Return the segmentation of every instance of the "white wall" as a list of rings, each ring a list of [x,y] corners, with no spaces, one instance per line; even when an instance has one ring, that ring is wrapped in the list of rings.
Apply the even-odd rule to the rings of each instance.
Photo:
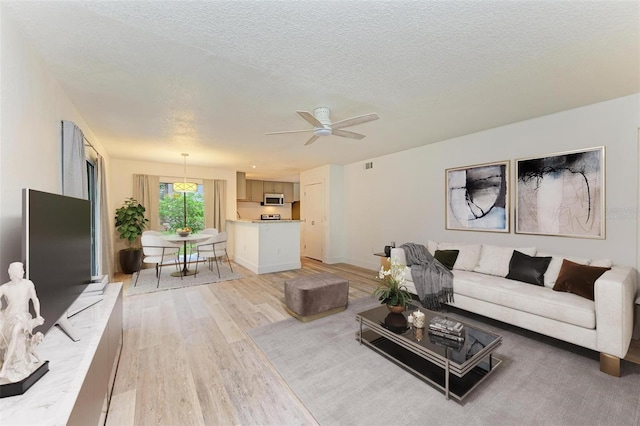
[[[292,212],[291,203],[286,203],[282,206],[263,206],[258,202],[249,202],[237,201],[237,212],[240,217],[234,216],[228,218],[232,219],[236,218],[255,220],[260,219],[260,214],[280,214],[282,219],[291,219]]]
[[[22,36],[19,29],[5,14],[0,13],[0,219],[0,283],[8,280],[8,263],[21,260],[21,249],[22,187],[60,194],[62,190],[61,151],[61,119],[75,122],[105,158],[108,171],[109,160],[99,142],[53,76],[44,66],[40,57]]]
[[[126,199],[133,196],[133,174],[139,174],[154,175],[164,177],[172,177],[181,182],[184,176],[184,164],[174,164],[138,161],[134,160],[112,159],[111,166],[111,176],[109,188],[109,199],[114,211],[123,204]],[[190,166],[187,162],[187,177],[194,179],[218,179],[227,181],[227,219],[236,219],[236,170],[197,166]],[[114,248],[116,252],[127,246],[118,238],[114,227],[114,235],[116,235],[116,242]]]
[[[424,243],[428,240],[457,242],[464,241],[516,246],[537,246],[539,250],[596,258],[609,257],[617,263],[636,267],[638,255],[636,240],[638,233],[638,130],[640,126],[640,94],[621,98],[530,120],[348,165],[344,167],[346,250],[346,262],[373,269],[379,268],[379,258],[372,255],[394,240],[398,245],[407,242]],[[596,146],[606,146],[606,239],[600,240],[515,234],[512,214],[510,234],[483,232],[445,230],[445,169],[504,160],[510,160]],[[514,195],[514,165],[511,161],[511,188]],[[373,160],[374,168],[365,171],[363,164]]]
[[[328,241],[326,241],[328,250],[324,260],[327,263],[337,263],[345,261],[346,251],[345,219],[345,211],[344,174],[344,170],[343,166],[329,165],[329,190],[324,193],[329,202],[328,210],[329,212]]]

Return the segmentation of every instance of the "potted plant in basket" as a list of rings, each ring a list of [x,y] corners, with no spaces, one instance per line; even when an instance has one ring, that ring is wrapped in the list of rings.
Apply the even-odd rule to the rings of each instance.
[[[405,265],[399,263],[398,258],[396,257],[390,259],[390,269],[381,268],[377,277],[380,282],[372,294],[380,300],[382,304],[386,304],[389,310],[395,313],[399,313],[405,310],[412,299],[411,293],[406,289],[404,275]]]
[[[129,274],[135,273],[139,269],[142,250],[139,246],[134,246],[147,224],[148,220],[144,217],[145,207],[138,203],[138,201],[131,197],[124,202],[122,207],[116,209],[115,225],[121,239],[126,240],[128,245],[126,249],[120,250],[119,255],[119,259],[122,272]]]

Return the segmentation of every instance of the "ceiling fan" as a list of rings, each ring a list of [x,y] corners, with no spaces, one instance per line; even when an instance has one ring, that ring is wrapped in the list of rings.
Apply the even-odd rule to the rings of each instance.
[[[346,119],[332,123],[330,117],[330,109],[326,107],[318,107],[313,110],[313,114],[306,111],[296,111],[301,117],[314,126],[314,129],[271,132],[264,134],[268,135],[294,133],[311,132],[315,134],[304,144],[309,145],[317,140],[319,137],[332,135],[337,136],[360,140],[364,138],[365,135],[345,130],[341,130],[344,128],[376,120],[380,117],[375,113],[366,114]]]

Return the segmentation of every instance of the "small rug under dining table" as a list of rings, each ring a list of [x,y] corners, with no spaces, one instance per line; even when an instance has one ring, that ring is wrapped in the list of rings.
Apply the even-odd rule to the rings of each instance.
[[[171,275],[177,268],[173,265],[166,265],[162,267],[159,286],[154,267],[141,270],[137,285],[135,272],[131,277],[131,282],[126,291],[126,295],[130,296],[158,291],[170,290],[180,288],[214,283],[242,278],[242,275],[231,270],[228,262],[220,262],[220,278],[214,263],[213,270],[210,270],[206,262],[201,262],[198,266],[198,271],[197,275],[179,276],[175,277]],[[195,270],[195,265],[190,263],[189,270]],[[182,269],[182,263],[178,266]]]

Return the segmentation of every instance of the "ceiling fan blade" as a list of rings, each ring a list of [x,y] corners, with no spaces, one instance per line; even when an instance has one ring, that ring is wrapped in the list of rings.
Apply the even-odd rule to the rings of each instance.
[[[332,129],[339,129],[376,120],[380,117],[375,113],[371,113],[355,117],[350,118],[336,122],[331,125]]]
[[[306,130],[297,130],[287,131],[269,132],[264,134],[267,135],[271,135],[282,134],[295,133],[308,132],[312,132],[315,130],[313,129],[308,129]]]
[[[349,131],[343,130],[332,130],[332,135],[344,137],[354,139],[360,140],[364,138],[366,136],[361,134]]]
[[[319,138],[318,136],[314,134],[305,144],[305,146],[308,145],[312,144],[314,142]]]
[[[325,126],[312,114],[306,111],[296,111],[300,116],[315,127],[319,127],[321,128]]]

